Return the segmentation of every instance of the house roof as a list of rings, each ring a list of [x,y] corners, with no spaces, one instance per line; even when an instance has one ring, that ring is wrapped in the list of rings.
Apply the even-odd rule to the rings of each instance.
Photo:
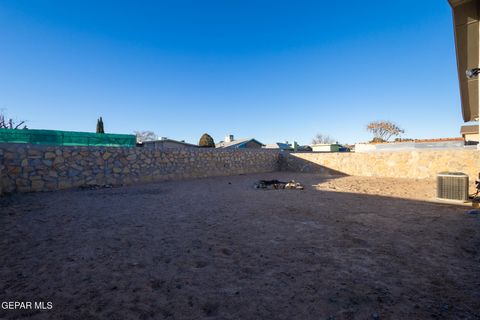
[[[253,141],[263,146],[264,146],[264,144],[255,139],[251,138],[244,138],[242,139],[237,139],[233,141],[229,142],[222,141],[216,144],[216,148],[238,148],[247,143]]]
[[[170,139],[159,139],[161,140],[157,140],[145,141],[141,143],[144,144],[151,144],[167,142],[175,143],[180,144],[191,147],[198,147],[198,145],[196,145],[184,142],[185,141],[181,141]]]
[[[465,3],[470,1],[472,0],[448,0],[452,7],[455,7],[463,3]]]
[[[291,150],[293,149],[291,145],[286,143],[276,142],[278,143],[267,144],[265,147],[265,148],[270,149],[278,149],[287,150]]]
[[[461,128],[460,133],[463,134],[475,134],[479,132],[479,125],[463,125]]]
[[[312,149],[312,147],[308,145],[300,145],[302,146],[298,146],[297,149],[299,151],[311,151]]]

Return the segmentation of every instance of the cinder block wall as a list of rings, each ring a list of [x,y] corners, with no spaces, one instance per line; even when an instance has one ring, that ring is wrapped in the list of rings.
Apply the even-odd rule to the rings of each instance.
[[[419,151],[378,152],[366,153],[295,153],[285,154],[282,163],[282,170],[301,172],[310,172],[326,174],[344,174],[358,176],[369,176],[403,178],[434,179],[437,173],[444,171],[451,171],[463,172],[469,175],[470,180],[475,180],[480,170],[480,151],[473,149],[435,150],[426,150]]]
[[[4,192],[17,192],[46,191],[90,185],[124,185],[147,182],[192,178],[279,171],[279,152],[272,150],[236,150],[202,149],[159,151],[140,148],[69,147],[57,147],[21,144],[0,144],[0,168],[3,167],[0,176],[1,185]]]

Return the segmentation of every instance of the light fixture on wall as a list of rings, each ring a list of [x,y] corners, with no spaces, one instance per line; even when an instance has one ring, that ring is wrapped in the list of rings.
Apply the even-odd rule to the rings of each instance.
[[[467,69],[466,72],[466,76],[469,80],[470,79],[477,77],[480,73],[480,68],[473,68],[471,69]]]

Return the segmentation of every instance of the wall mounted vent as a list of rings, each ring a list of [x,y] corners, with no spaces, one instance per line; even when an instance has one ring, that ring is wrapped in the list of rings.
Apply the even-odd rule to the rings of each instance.
[[[460,172],[442,172],[437,175],[437,198],[447,200],[457,200],[464,201],[468,200],[469,180],[468,175]]]

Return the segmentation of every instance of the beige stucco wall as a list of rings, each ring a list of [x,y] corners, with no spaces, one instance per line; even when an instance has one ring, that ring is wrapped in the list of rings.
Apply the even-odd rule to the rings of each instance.
[[[315,172],[325,174],[343,174],[359,176],[374,176],[383,177],[406,178],[433,179],[438,172],[447,171],[456,171],[463,172],[469,175],[470,179],[475,179],[480,171],[480,151],[473,149],[455,150],[432,150],[388,152],[354,153],[292,153],[284,155],[283,166],[283,170],[303,172]]]
[[[466,142],[467,141],[479,141],[479,135],[478,133],[475,133],[471,134],[464,134],[463,136]]]

